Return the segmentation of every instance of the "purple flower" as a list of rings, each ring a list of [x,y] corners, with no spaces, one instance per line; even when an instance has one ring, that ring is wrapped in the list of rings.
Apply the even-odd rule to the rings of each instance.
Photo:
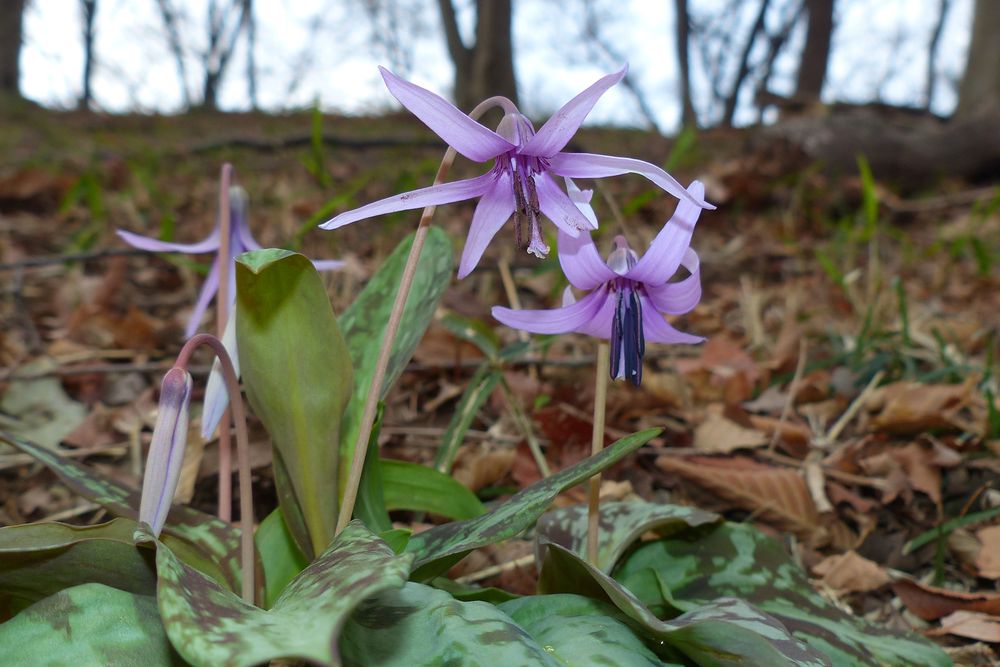
[[[245,252],[262,248],[251,235],[247,222],[248,218],[248,198],[246,192],[237,186],[230,189],[230,234],[229,253],[232,259]],[[173,252],[189,254],[217,253],[220,247],[220,228],[218,224],[211,234],[204,240],[191,244],[168,243],[122,230],[117,231],[118,235],[129,244],[137,248],[153,252]],[[218,263],[213,261],[209,274],[203,285],[194,309],[185,330],[185,338],[190,338],[197,330],[203,316],[219,287]],[[228,273],[229,287],[230,313],[236,297],[235,271],[232,267]],[[318,270],[326,270],[338,268],[344,264],[340,261],[329,260],[313,262]]]
[[[192,385],[191,375],[182,368],[174,367],[167,372],[162,380],[158,410],[144,476],[139,511],[139,521],[149,524],[154,535],[158,536],[167,517],[176,488],[187,442],[189,407]]]
[[[662,315],[688,313],[700,300],[701,292],[698,255],[688,246],[701,209],[690,201],[700,201],[704,196],[704,186],[697,180],[687,189],[691,196],[680,201],[674,214],[652,242],[647,252],[640,258],[621,235],[615,238],[615,248],[606,261],[602,260],[589,234],[575,237],[560,232],[558,250],[560,263],[571,286],[591,292],[577,302],[565,298],[563,307],[550,310],[516,310],[500,307],[492,308],[493,317],[506,325],[534,333],[549,334],[576,332],[610,340],[610,372],[613,379],[627,379],[637,386],[640,382],[646,342],[677,344],[693,344],[703,342],[703,338],[678,331],[666,322]],[[584,211],[589,210],[588,197],[567,180],[570,193]],[[677,282],[667,282],[682,265],[691,275]]]
[[[626,68],[602,78],[564,105],[536,133],[532,124],[507,100],[498,98],[506,113],[495,132],[478,123],[438,95],[400,78],[380,67],[385,84],[397,100],[462,155],[476,162],[495,161],[490,171],[476,178],[440,184],[390,197],[341,214],[321,225],[324,229],[334,229],[359,220],[389,212],[415,209],[479,197],[457,275],[462,279],[476,266],[490,240],[513,214],[515,218],[515,236],[517,244],[536,256],[544,257],[549,249],[542,239],[539,222],[542,215],[548,218],[566,235],[576,238],[581,231],[597,228],[595,224],[587,220],[551,176],[594,178],[630,173],[642,174],[666,191],[696,207],[714,208],[702,200],[694,198],[672,177],[659,167],[637,159],[562,151],[602,94],[624,77]],[[521,236],[526,225],[528,237]]]

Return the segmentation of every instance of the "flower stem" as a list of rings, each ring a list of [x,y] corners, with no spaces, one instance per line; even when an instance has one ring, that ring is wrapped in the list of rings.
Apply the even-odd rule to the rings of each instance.
[[[186,369],[193,350],[200,345],[208,345],[213,351],[219,360],[231,407],[227,414],[231,411],[236,432],[239,485],[241,544],[242,599],[249,604],[254,604],[255,580],[255,557],[253,537],[254,519],[249,442],[244,408],[240,391],[238,378],[228,353],[219,339],[209,334],[197,334],[187,341],[179,354],[176,365]],[[228,423],[224,417],[222,422],[223,430],[228,430]]]
[[[607,388],[609,372],[610,349],[607,341],[601,341],[598,346],[595,382],[592,442],[592,456],[602,451],[604,444],[604,438]],[[589,479],[588,516],[587,547],[588,560],[594,567],[598,567],[599,519],[599,509],[601,477],[599,473]]]
[[[407,259],[387,324],[364,406],[358,436],[354,444],[352,463],[342,498],[336,530],[337,535],[346,527],[352,517],[378,403],[389,359],[416,271],[419,257],[437,206],[431,205],[423,210]],[[468,115],[475,120],[493,106],[498,106],[505,109],[512,104],[505,98],[493,97],[479,104]],[[445,152],[434,180],[435,185],[443,182],[456,156],[456,151],[450,147]]]
[[[230,244],[231,228],[229,191],[231,186],[233,167],[228,163],[224,163],[220,173],[219,214],[220,243],[217,255],[219,283],[216,299],[216,335],[219,340],[223,338],[228,317],[229,295],[229,277],[232,261],[230,257]],[[222,521],[231,522],[232,506],[232,457],[229,428],[230,417],[228,408],[219,422],[218,435],[219,465],[217,514]]]

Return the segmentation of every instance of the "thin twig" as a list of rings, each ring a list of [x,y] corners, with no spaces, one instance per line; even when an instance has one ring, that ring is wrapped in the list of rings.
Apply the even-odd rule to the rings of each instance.
[[[829,445],[837,441],[841,433],[846,427],[865,403],[886,374],[880,370],[875,375],[833,426],[824,437],[824,442]]]
[[[784,405],[777,425],[772,435],[771,440],[768,446],[768,451],[774,451],[778,440],[783,431],[789,415],[797,393],[799,384],[804,373],[808,352],[808,347],[807,340],[804,338],[800,340],[799,353],[796,368],[789,389],[789,395]]]
[[[498,575],[511,570],[516,569],[530,565],[535,562],[534,554],[530,554],[511,561],[488,567],[461,577],[456,578],[456,583],[466,584],[472,583]]]
[[[220,243],[217,256],[219,283],[216,298],[216,335],[219,340],[224,339],[228,316],[230,292],[229,279],[233,261],[230,255],[231,225],[231,213],[230,190],[233,170],[231,164],[227,163],[222,166],[220,177],[219,211],[220,221]],[[218,434],[219,468],[220,472],[217,482],[218,497],[217,512],[220,519],[229,523],[232,517],[232,481],[230,472],[232,468],[232,456],[229,427],[230,421],[229,408],[224,411],[217,428]]]
[[[541,448],[541,444],[535,435],[528,419],[505,379],[501,378],[500,384],[509,407],[528,445],[530,451],[542,478],[550,477],[551,472]]]

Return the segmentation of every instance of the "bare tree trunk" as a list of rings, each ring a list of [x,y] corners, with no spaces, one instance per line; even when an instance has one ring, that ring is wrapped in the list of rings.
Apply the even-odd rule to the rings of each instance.
[[[81,6],[83,11],[84,27],[83,31],[84,51],[83,89],[78,104],[79,109],[88,109],[92,100],[92,80],[94,60],[94,44],[95,38],[94,29],[97,7],[97,0],[81,0]]]
[[[807,0],[808,22],[806,41],[799,67],[795,95],[796,100],[802,102],[819,101],[827,70],[833,26],[833,18],[834,0]]]
[[[22,19],[25,6],[25,0],[4,0],[3,8],[0,12],[0,94],[20,98],[19,79],[20,70],[19,65],[20,53],[22,42]]]
[[[205,73],[202,98],[199,106],[206,109],[218,110],[218,92],[240,33],[246,28],[252,8],[252,3],[245,0],[234,0],[227,9],[220,9],[216,1],[212,0],[209,5],[208,21],[209,35],[209,47],[205,57]],[[238,9],[240,13],[236,25],[227,32],[230,14]]]
[[[925,108],[929,110],[932,104],[935,90],[935,83],[936,79],[935,67],[937,60],[937,55],[940,39],[950,6],[950,0],[939,0],[939,6],[938,19],[933,30],[929,44],[928,49],[927,69],[925,79]]]
[[[511,32],[512,20],[512,0],[476,0],[476,20],[475,43],[472,47],[464,45],[459,32],[454,7],[451,0],[439,0],[447,47],[455,68],[454,98],[459,108],[470,109],[483,99],[496,95],[506,96],[517,104],[517,93],[513,62],[513,52]]]
[[[157,0],[157,2],[167,35],[169,47],[174,58],[178,74],[179,82],[185,107],[191,107],[191,99],[187,79],[183,49],[180,37],[180,32],[177,22],[177,14],[169,0]]]
[[[726,126],[732,126],[738,100],[738,96],[743,83],[749,72],[749,56],[758,35],[764,32],[766,14],[769,4],[769,0],[762,0],[757,16],[741,54],[738,70],[730,92],[726,100],[722,120],[722,124]]]
[[[679,72],[680,94],[682,101],[682,127],[697,127],[697,114],[694,107],[691,94],[690,75],[689,43],[690,21],[687,5],[687,0],[675,0],[676,28],[675,34],[676,38],[676,46]]]
[[[972,30],[972,37],[969,49],[966,70],[959,89],[959,100],[955,115],[959,118],[990,113],[995,114],[1000,113],[1000,40],[996,37],[1000,29],[1000,3],[993,0],[976,0]]]

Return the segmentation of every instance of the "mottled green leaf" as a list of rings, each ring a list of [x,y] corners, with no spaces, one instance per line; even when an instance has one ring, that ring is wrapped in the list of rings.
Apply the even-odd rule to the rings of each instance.
[[[467,519],[476,517],[485,513],[485,507],[470,489],[450,476],[429,467],[410,462],[382,459],[380,463],[381,475],[385,504],[389,510],[411,510],[428,512],[453,519]]]
[[[250,404],[269,432],[286,474],[276,476],[276,483],[291,486],[282,496],[283,511],[301,548],[310,556],[322,552],[334,537],[338,510],[337,476],[338,470],[337,448],[341,417],[350,395],[352,380],[351,361],[322,280],[311,261],[291,251],[268,249],[243,254],[236,260],[237,307],[236,328],[241,371]],[[295,509],[287,506],[296,505],[308,532],[308,543],[296,531]],[[295,503],[286,501],[292,495]]]
[[[355,369],[355,384],[341,427],[340,452],[341,459],[340,488],[345,487],[360,427],[361,412],[373,378],[375,364],[414,235],[410,234],[381,265],[355,300],[338,319]],[[453,266],[452,248],[448,234],[439,228],[430,226],[403,313],[401,326],[393,346],[379,398],[384,399],[393,384],[405,368],[431,320],[439,302],[450,282]]]
[[[826,667],[832,664],[823,654],[795,639],[779,621],[738,599],[721,597],[701,605],[669,621],[661,620],[628,589],[568,550],[553,544],[546,544],[545,559],[539,575],[539,592],[543,594],[574,593],[611,604],[621,612],[636,632],[648,640],[662,642],[672,655],[679,652],[701,667],[732,667],[750,665],[773,667]]]
[[[646,604],[654,608],[668,597],[672,598],[668,606],[688,609],[721,596],[735,596],[746,600],[781,621],[795,636],[829,657],[837,666],[902,665],[944,666],[952,664],[947,655],[932,643],[915,634],[888,629],[849,614],[830,603],[812,588],[805,573],[787,554],[780,544],[748,525],[725,523],[643,544],[625,559],[614,573],[615,578],[635,593]]]
[[[649,429],[623,438],[602,451],[519,492],[490,512],[476,518],[436,526],[413,536],[407,546],[407,552],[415,554],[417,571],[412,575],[418,579],[426,579],[439,574],[469,551],[513,537],[533,525],[559,493],[580,483],[617,462],[659,434],[661,429]]]
[[[484,366],[478,369],[469,382],[452,416],[435,456],[434,467],[443,472],[450,471],[460,447],[477,413],[490,396],[502,377],[501,371],[490,366]]]
[[[662,536],[673,534],[690,528],[720,521],[719,515],[692,507],[635,501],[602,503],[600,507],[598,551],[598,567],[606,573],[610,571],[625,551],[641,536],[649,532],[654,532]],[[587,505],[578,505],[549,511],[539,519],[536,534],[536,556],[539,542],[548,542],[560,545],[581,556],[585,556],[587,539],[588,517]]]
[[[481,667],[513,666],[522,667],[558,667],[558,663],[520,627],[493,605],[482,602],[460,602],[441,590],[411,582],[402,588],[383,592],[363,602],[350,618],[341,636],[340,647],[346,665],[362,667],[408,667],[438,665],[444,666]]]
[[[270,608],[274,602],[290,581],[310,563],[298,547],[286,525],[280,510],[276,509],[261,522],[254,536],[256,549],[261,562],[264,576],[264,599],[266,608]]]
[[[361,475],[353,517],[362,520],[369,529],[380,535],[392,529],[392,522],[386,507],[378,440],[384,412],[384,403],[379,401],[375,418],[369,439],[367,453]]]
[[[657,667],[664,665],[682,667],[681,663],[663,663],[625,623],[618,619],[618,610],[607,603],[572,594],[525,596],[499,605],[499,609],[507,614],[522,627],[562,665],[569,667],[589,667],[595,665],[622,667]]]
[[[425,582],[433,587],[447,592],[456,599],[462,601],[481,601],[496,605],[512,600],[520,598],[521,596],[499,588],[491,587],[482,587],[470,584],[462,583],[440,576]]]
[[[202,570],[214,577],[221,571],[225,578],[220,580],[232,590],[239,590],[241,579],[239,543],[239,530],[215,517],[183,505],[172,505],[163,531],[164,539],[174,537],[194,547],[204,555],[204,559],[218,567]],[[62,457],[53,451],[12,435],[0,432],[0,441],[6,442],[28,454],[52,470],[66,486],[79,495],[102,506],[116,516],[137,520],[140,493],[74,460]],[[187,552],[177,551],[182,558],[187,558]],[[197,567],[202,568],[201,563],[190,561]]]
[[[335,539],[328,549],[287,585],[269,611],[246,604],[235,595],[181,562],[163,544],[157,544],[158,602],[161,616],[172,644],[185,659],[197,666],[221,666],[254,665],[281,658],[293,658],[325,665],[341,665],[337,640],[344,622],[361,601],[388,589],[399,587],[405,582],[412,558],[397,555],[358,521],[353,521]]]
[[[185,664],[171,646],[161,624],[154,597],[132,593],[97,583],[89,583],[59,591],[27,608],[11,620],[0,625],[0,642],[3,665],[103,665],[148,667]]]

